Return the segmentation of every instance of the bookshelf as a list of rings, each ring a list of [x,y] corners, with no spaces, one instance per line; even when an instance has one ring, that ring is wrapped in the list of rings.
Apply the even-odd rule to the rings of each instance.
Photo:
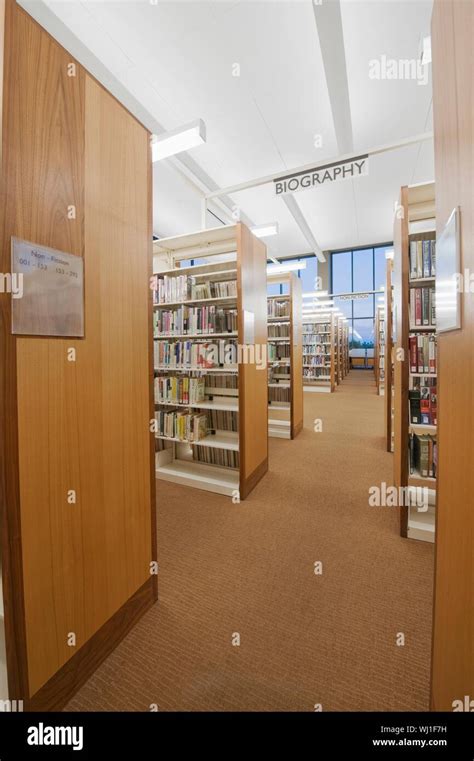
[[[344,365],[344,377],[348,374],[350,367],[350,361],[349,338],[349,328],[348,324],[345,320],[343,323],[343,343]]]
[[[305,391],[318,392],[334,392],[335,388],[334,357],[334,318],[330,312],[312,317],[303,317],[303,338],[302,342],[303,358],[303,387]]]
[[[244,500],[268,468],[266,357],[267,351],[266,306],[266,247],[242,223],[159,240],[154,243],[153,320],[155,410],[155,466],[156,478]],[[182,260],[195,261],[193,265],[180,267]]]
[[[374,366],[377,391],[378,395],[383,396],[385,393],[385,351],[386,331],[385,306],[379,303],[376,308],[375,323],[375,359]]]
[[[302,332],[301,311],[302,313],[301,280],[293,273],[285,273],[278,275],[268,276],[268,285],[281,285],[284,294],[267,296],[268,344],[268,435],[272,437],[294,439],[303,428]]]
[[[388,452],[394,452],[394,386],[393,379],[394,375],[393,354],[394,330],[393,293],[393,258],[388,258],[386,262],[385,308],[386,319],[385,342],[385,416],[386,446]]]
[[[436,325],[434,305],[435,265],[435,250],[432,242],[435,238],[435,193],[434,182],[402,187],[394,227],[394,264],[393,268],[394,306],[396,317],[394,350],[394,480],[397,487],[427,487],[429,505],[427,512],[422,512],[412,505],[400,508],[400,534],[405,537],[431,542],[435,541],[435,515],[437,444],[436,409],[437,388]],[[407,488],[407,492],[413,495],[414,491]]]

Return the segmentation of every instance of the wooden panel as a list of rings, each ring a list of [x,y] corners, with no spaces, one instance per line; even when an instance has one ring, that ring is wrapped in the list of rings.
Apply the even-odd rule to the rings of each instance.
[[[291,323],[290,327],[292,338],[291,379],[291,437],[294,438],[303,427],[303,391],[302,362],[303,358],[302,353],[302,290],[301,279],[292,273],[290,293],[291,293]]]
[[[85,391],[80,407],[96,407],[89,416],[83,416],[78,423],[85,471],[96,470],[97,447],[102,458],[100,468],[102,483],[99,489],[92,478],[87,485],[87,530],[84,535],[85,579],[87,590],[91,585],[91,599],[87,608],[86,631],[89,636],[148,578],[151,547],[150,513],[149,354],[149,234],[148,177],[149,147],[148,134],[107,92],[87,76],[86,91],[85,241],[88,294],[86,315],[87,339],[83,346],[81,385]]]
[[[394,483],[397,487],[408,485],[408,391],[409,357],[404,354],[408,345],[409,315],[408,294],[409,262],[407,254],[408,246],[408,187],[402,187],[397,212],[394,223],[394,262],[393,266],[394,302],[396,313],[396,339],[394,347],[394,384],[395,388],[394,407]],[[407,537],[407,530],[408,512],[406,508],[400,507],[400,517],[401,535]]]
[[[393,381],[392,372],[392,337],[393,333],[392,318],[392,281],[393,259],[386,259],[386,277],[385,292],[386,296],[385,307],[385,354],[384,358],[385,372],[385,397],[384,401],[385,417],[386,445],[388,453],[392,451],[392,385]]]
[[[89,640],[145,584],[150,585],[149,568],[153,545],[151,523],[154,507],[154,484],[149,425],[151,404],[150,367],[151,178],[149,134],[122,106],[76,64],[75,76],[67,76],[71,57],[11,0],[7,0],[7,16],[2,201],[0,207],[2,239],[1,270],[10,271],[10,237],[14,235],[85,257],[85,340],[11,337],[10,332],[10,301],[1,297],[0,381],[2,449],[6,466],[1,472],[3,573],[10,696],[27,699],[55,676],[60,680],[62,694],[73,689],[78,679],[63,666],[88,642],[89,662],[106,654],[116,639]],[[68,490],[76,490],[76,505],[67,502]],[[76,646],[68,647],[68,634],[76,634]],[[70,347],[76,350],[75,361],[67,361]],[[69,206],[75,206],[75,216],[68,217]]]
[[[465,695],[474,696],[474,516],[472,508],[472,497],[474,486],[474,411],[472,391],[474,380],[474,311],[472,294],[466,294],[462,301],[462,330],[440,335],[438,339],[438,462],[435,595],[432,670],[432,707],[436,710],[452,710],[454,700],[463,700]],[[472,89],[474,22],[474,8],[473,3],[435,0],[432,26],[437,230],[438,236],[453,208],[460,204],[462,267],[474,272],[474,160],[472,148],[474,141],[474,106]]]
[[[241,364],[239,371],[240,402],[240,451],[241,461],[240,494],[243,499],[255,481],[255,472],[260,478],[267,469],[268,447],[268,429],[267,368],[258,368],[255,363]],[[254,340],[256,345],[266,358],[267,346],[266,247],[264,243],[253,235],[245,225],[238,223],[237,229],[238,271],[237,276],[239,299],[239,343],[244,344],[243,313],[244,309],[254,314]]]

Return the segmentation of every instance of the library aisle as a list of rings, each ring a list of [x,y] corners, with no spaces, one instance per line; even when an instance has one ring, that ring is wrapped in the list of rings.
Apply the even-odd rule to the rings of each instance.
[[[320,703],[323,711],[348,710],[428,710],[433,564],[433,544],[401,539],[396,508],[368,506],[368,488],[392,480],[392,458],[386,451],[383,423],[383,398],[377,396],[373,372],[351,371],[334,394],[304,394],[304,429],[291,444],[281,439],[270,439],[270,470],[244,502],[235,505],[226,497],[165,482],[160,484],[159,537],[159,602],[140,621],[67,706],[67,710],[149,710],[154,703],[160,711],[272,710],[311,711]],[[314,573],[314,563],[322,562],[322,575]],[[322,432],[314,432],[315,420],[322,420]],[[396,644],[401,632],[405,638],[404,647]]]

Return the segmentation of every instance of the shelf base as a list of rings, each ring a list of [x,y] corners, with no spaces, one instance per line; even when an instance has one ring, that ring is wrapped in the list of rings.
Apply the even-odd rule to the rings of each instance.
[[[189,486],[203,490],[221,494],[228,496],[232,496],[234,492],[239,490],[239,471],[200,463],[194,461],[190,462],[181,460],[176,460],[156,468],[156,478],[185,486]]]

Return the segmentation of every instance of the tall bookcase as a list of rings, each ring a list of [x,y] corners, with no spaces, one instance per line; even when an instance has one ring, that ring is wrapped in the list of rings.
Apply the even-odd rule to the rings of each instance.
[[[385,305],[379,304],[376,309],[375,322],[375,361],[374,365],[377,391],[380,396],[385,395],[385,353],[386,331],[386,324]]]
[[[302,310],[301,281],[294,273],[285,273],[278,275],[268,275],[268,285],[282,285],[284,293],[280,295],[271,295],[267,297],[268,343],[268,435],[272,437],[293,439],[301,430],[303,426],[302,340],[302,329],[301,314]]]
[[[267,402],[266,358],[267,352],[266,285],[266,246],[241,223],[158,240],[154,244],[154,311],[156,450],[156,478],[244,499],[268,469]],[[181,267],[183,260],[192,264]]]
[[[343,323],[343,343],[344,365],[344,377],[348,374],[350,367],[350,360],[349,337],[349,328],[348,324],[345,320]]]
[[[412,505],[400,508],[400,531],[402,536],[434,543],[435,534],[436,462],[437,457],[436,420],[437,377],[436,370],[436,330],[434,310],[435,256],[431,267],[431,252],[436,253],[431,243],[435,238],[435,183],[402,187],[394,227],[394,307],[396,312],[394,371],[394,482],[397,487],[427,487],[430,504],[425,512]],[[417,293],[421,288],[426,289],[422,305]],[[414,413],[418,409],[419,423]],[[418,270],[413,269],[418,259]],[[418,300],[421,306],[414,306]]]
[[[334,341],[334,318],[330,312],[312,317],[303,317],[302,333],[303,367],[303,387],[305,391],[315,391],[334,392],[335,388]]]
[[[388,258],[386,262],[385,310],[385,401],[385,416],[386,446],[388,452],[394,452],[394,370],[393,343],[394,339],[393,282],[393,258]]]

